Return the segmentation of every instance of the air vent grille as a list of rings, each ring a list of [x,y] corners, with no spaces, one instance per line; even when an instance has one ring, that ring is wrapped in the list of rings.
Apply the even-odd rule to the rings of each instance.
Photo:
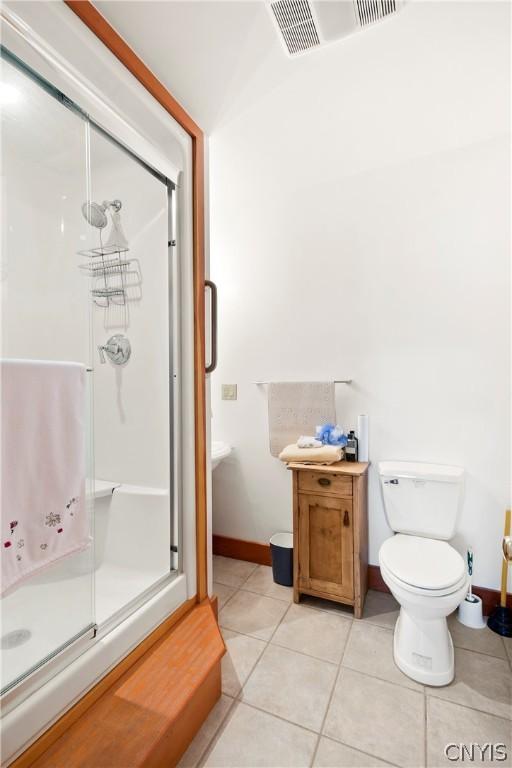
[[[309,3],[305,0],[279,0],[271,3],[271,7],[289,53],[293,55],[320,45],[320,40],[311,11]]]
[[[359,21],[363,27],[378,21],[387,16],[396,12],[396,0],[354,0],[355,5]]]

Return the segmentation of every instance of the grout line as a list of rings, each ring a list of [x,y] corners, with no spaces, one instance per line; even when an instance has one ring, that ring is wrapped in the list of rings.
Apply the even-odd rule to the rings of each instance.
[[[395,768],[399,768],[396,765],[378,756],[359,749],[337,739],[335,737],[325,736],[322,731],[318,732],[308,727],[286,718],[273,712],[267,710],[252,703],[240,700],[237,702],[257,711],[288,724],[296,727],[306,732],[314,735],[318,737],[317,747],[315,748],[311,764],[311,766],[316,755],[318,744],[322,736],[338,744],[341,744],[357,752],[359,752],[382,762]]]
[[[509,719],[504,715],[500,714],[496,714],[492,712],[485,710],[479,709],[473,706],[470,706],[448,698],[437,696],[434,694],[430,694],[426,689],[426,696],[429,698],[435,699],[439,701],[468,709],[475,712],[502,720],[506,723],[510,724],[512,720],[512,715]]]
[[[262,708],[262,707],[249,702],[240,700],[240,703],[251,708],[255,710],[263,713],[271,717],[279,720],[287,724],[289,724],[318,737],[318,732],[309,727],[305,726],[294,721],[288,719],[283,716]]]
[[[375,674],[371,674],[360,669],[349,665],[344,663],[343,668],[358,673],[362,674],[366,676],[386,683],[390,683],[404,689],[421,694],[425,694],[425,685],[420,683],[415,683],[421,687],[419,688],[414,688],[405,684],[405,683],[389,680],[389,678],[380,677],[379,675]],[[398,668],[397,666],[397,671],[402,672]]]
[[[507,657],[498,656],[481,651],[476,650],[464,647],[465,646],[459,646],[454,644],[454,651],[465,651],[471,653],[477,654],[479,656],[483,656],[486,658],[494,659],[507,662]]]
[[[249,574],[245,577],[239,585],[227,584],[222,582],[219,578],[215,578],[215,574],[213,572],[214,569],[212,567],[212,582],[214,581],[225,586],[231,587],[237,590],[243,586],[256,570],[259,567],[258,564],[252,563],[253,567]],[[236,561],[239,562],[249,562],[247,561]]]
[[[240,689],[234,697],[237,700],[241,701],[240,697],[244,686],[248,680],[260,660],[268,645],[268,643],[263,640],[264,646],[254,662],[244,682],[240,685]],[[251,636],[242,635],[241,633],[237,633],[244,637],[249,637]]]
[[[220,614],[221,612],[226,606],[235,596],[238,593],[239,589],[235,587],[235,591],[233,593],[224,603],[218,610],[219,618],[220,620]],[[219,626],[221,626],[219,621]]]
[[[382,678],[375,675],[364,672],[359,669],[355,669],[348,666],[342,665],[344,669],[374,680],[381,682],[383,682],[401,689],[404,689],[413,693],[420,695],[424,695],[424,690],[417,690],[403,685],[394,681],[390,681],[389,679]],[[425,690],[426,686],[422,686]],[[446,701],[446,698],[441,700]]]
[[[270,643],[278,628],[287,614],[291,606],[291,603],[283,614],[280,620],[276,626],[274,631],[268,640],[264,641],[266,644],[246,679],[242,685],[238,694],[237,699],[238,701],[243,702],[242,697],[243,691],[248,682],[262,657],[269,647]]]
[[[286,604],[291,604],[293,601],[293,599],[288,600],[280,599],[282,598],[277,598],[267,594],[246,588],[244,583],[238,590],[248,594],[249,594],[275,601],[276,602]]]
[[[230,632],[252,639],[262,642],[268,645],[272,644],[273,647],[277,647],[315,660],[323,662],[332,666],[339,666],[340,662],[335,662],[324,659],[294,648],[290,648],[279,643],[273,642],[273,638],[291,606],[291,604],[281,618],[269,640],[264,639],[255,635],[251,635],[234,629],[230,627],[219,624],[220,630],[224,629]]]
[[[311,659],[322,662],[331,666],[338,667],[340,662],[336,662],[301,651],[281,644],[274,641],[269,642],[273,647],[277,648],[304,656]]]
[[[313,766],[315,760],[327,717],[328,715],[334,694],[342,669],[342,663],[353,628],[353,621],[348,632],[338,666],[337,672],[334,679],[333,685],[331,689],[324,715],[322,720],[315,748],[311,760],[311,766]]]
[[[256,594],[260,596],[265,597],[282,602],[292,602],[293,598],[289,601],[288,599],[276,597],[273,595],[268,594],[263,592],[259,592],[246,586],[246,582],[244,582],[243,589],[241,586],[242,591],[250,592],[252,594]]]
[[[327,736],[323,734],[320,734],[322,738],[335,742],[335,743],[346,747],[356,752],[363,754],[387,765],[392,766],[392,768],[401,768],[396,764],[392,763],[384,758],[378,756],[374,754],[353,746],[353,745],[340,740],[335,737],[331,736]],[[421,768],[423,767],[417,766],[415,768]]]
[[[456,645],[454,641],[454,650],[464,651],[477,654],[484,657],[489,658],[505,661],[507,660],[506,648],[505,651],[505,657],[501,656],[496,656],[496,655],[463,646]]]
[[[255,572],[258,568],[259,567],[258,564],[254,564],[254,567],[248,575],[243,581],[239,588],[240,589],[244,586],[249,579]],[[246,562],[248,561],[243,561]]]
[[[507,644],[506,639],[502,636],[501,638],[504,646],[505,656],[509,663],[509,665],[512,672],[512,653],[510,654],[508,653],[507,648]],[[510,639],[511,647],[512,649],[512,639]]]
[[[198,768],[202,764],[203,758],[205,758],[207,752],[221,730],[235,704],[235,699],[227,694],[224,694],[221,690],[221,698],[223,695],[231,699],[231,702],[227,709],[225,714],[221,720],[218,726],[215,730],[212,736],[208,741],[203,749],[200,754],[194,765],[194,768]]]

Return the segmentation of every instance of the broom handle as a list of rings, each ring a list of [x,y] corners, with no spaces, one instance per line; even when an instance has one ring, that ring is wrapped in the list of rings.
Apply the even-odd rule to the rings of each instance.
[[[500,603],[502,607],[506,607],[507,597],[507,588],[508,566],[508,562],[504,556],[502,564],[501,591],[501,599]],[[505,515],[505,521],[504,536],[510,536],[511,528],[511,510],[507,509]]]

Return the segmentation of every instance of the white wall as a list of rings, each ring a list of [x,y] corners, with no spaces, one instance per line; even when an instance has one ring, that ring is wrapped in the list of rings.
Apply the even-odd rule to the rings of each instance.
[[[269,455],[266,392],[253,381],[354,378],[351,387],[337,387],[338,420],[348,428],[355,426],[357,413],[366,412],[370,420],[370,562],[378,563],[378,548],[388,534],[375,471],[378,460],[391,458],[453,463],[466,468],[466,497],[456,544],[462,552],[468,543],[475,549],[475,584],[497,587],[500,569],[499,551],[504,509],[509,502],[510,348],[509,321],[509,166],[509,7],[507,3],[410,3],[397,18],[291,62],[286,76],[211,135],[211,272],[220,292],[219,366],[212,382],[213,435],[234,445],[234,455],[214,472],[214,533],[265,542],[274,531],[291,529],[291,478],[283,466]],[[220,383],[238,383],[238,401],[220,400]]]
[[[132,260],[121,282],[119,274],[108,277],[108,284],[117,287],[123,284],[126,288],[126,304],[112,304],[107,308],[94,306],[94,340],[93,359],[95,383],[94,423],[96,476],[102,479],[169,490],[170,475],[169,345],[169,272],[167,187],[134,159],[95,130],[91,133],[91,183],[93,200],[118,199],[122,201],[121,220],[130,248],[125,257]],[[124,334],[131,342],[132,354],[126,366],[115,366],[107,359],[102,365],[95,346],[105,343],[114,334]],[[89,241],[99,243],[99,232],[94,230],[89,235]],[[103,287],[102,277],[95,281],[98,287]],[[109,225],[104,231],[104,243],[110,230]]]

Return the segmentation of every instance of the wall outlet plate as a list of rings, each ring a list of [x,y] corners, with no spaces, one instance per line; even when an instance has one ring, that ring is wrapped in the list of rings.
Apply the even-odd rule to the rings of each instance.
[[[237,384],[222,384],[222,400],[237,400]]]

